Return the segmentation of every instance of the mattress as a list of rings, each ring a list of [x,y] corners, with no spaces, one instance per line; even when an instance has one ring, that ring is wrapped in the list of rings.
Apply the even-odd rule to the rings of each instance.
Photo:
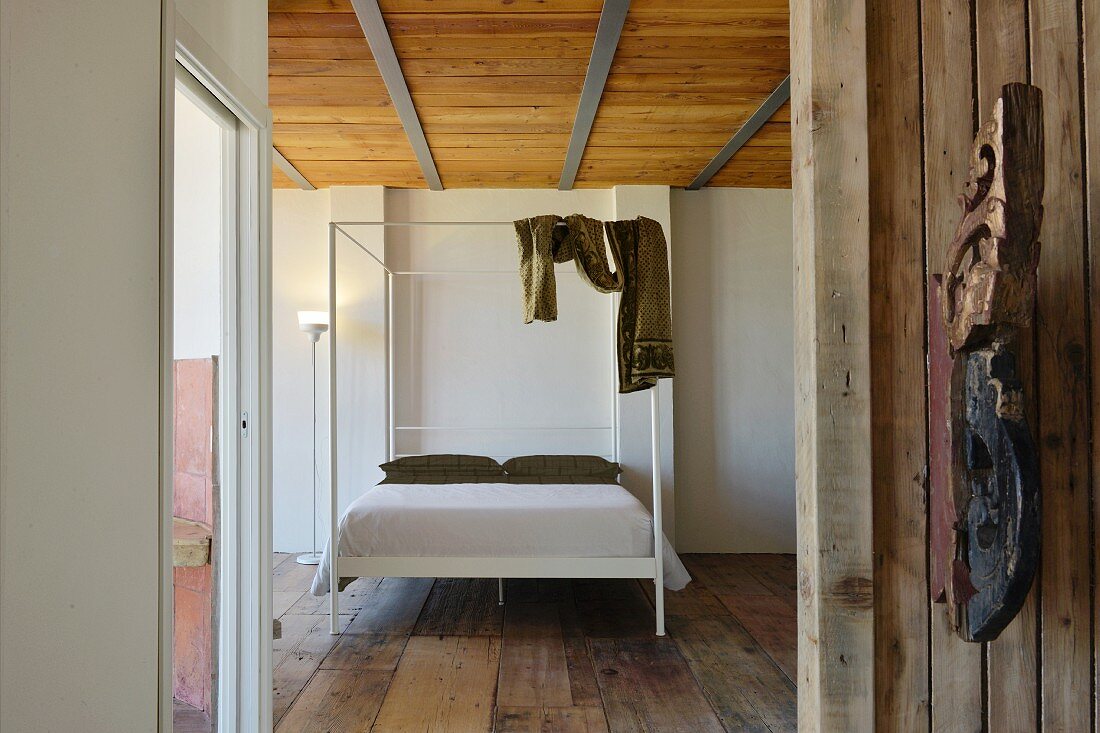
[[[652,516],[634,496],[619,485],[583,484],[536,484],[473,483],[440,485],[382,484],[371,488],[349,506],[339,522],[339,552],[340,556],[366,557],[652,557],[653,543]],[[681,590],[692,579],[666,538],[663,543],[664,585],[671,590]],[[328,566],[329,545],[326,541],[323,559],[312,584],[312,594],[320,596],[329,591]]]

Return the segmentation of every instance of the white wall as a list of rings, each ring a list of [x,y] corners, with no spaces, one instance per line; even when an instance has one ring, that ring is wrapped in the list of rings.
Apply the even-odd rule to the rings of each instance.
[[[268,5],[265,0],[174,0],[176,10],[261,101],[266,102],[268,84],[267,71],[268,47],[267,22]]]
[[[110,2],[0,0],[0,660],[0,729],[7,731],[151,731],[156,727],[158,664],[158,413],[161,3],[133,0]],[[200,32],[261,99],[266,99],[266,3],[256,0],[181,0],[180,5]]]
[[[222,330],[221,273],[223,214],[223,173],[222,160],[223,128],[182,91],[175,92],[174,221],[173,293],[174,305],[173,341],[175,359],[207,358],[221,353]]]
[[[0,729],[6,731],[152,731],[156,726],[158,622],[158,360],[160,3],[141,0],[98,2],[1,0],[0,7],[0,330]]]
[[[673,305],[677,360],[676,423],[678,550],[701,552],[795,552],[793,345],[793,261],[792,196],[790,190],[708,189],[671,192],[673,235]]]

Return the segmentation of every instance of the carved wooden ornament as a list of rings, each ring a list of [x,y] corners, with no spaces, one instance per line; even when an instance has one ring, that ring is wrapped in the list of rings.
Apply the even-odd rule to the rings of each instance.
[[[1037,450],[1024,413],[1023,390],[1015,371],[1018,329],[1030,326],[1035,302],[1035,276],[1040,249],[1038,237],[1042,219],[1043,171],[1042,96],[1038,88],[1022,84],[1006,85],[990,119],[978,131],[971,151],[969,180],[961,200],[962,219],[949,246],[938,298],[944,329],[930,329],[930,362],[930,395],[932,471],[930,483],[933,548],[933,600],[946,602],[958,633],[969,642],[994,640],[1023,606],[1038,566],[1040,541],[1040,500]]]

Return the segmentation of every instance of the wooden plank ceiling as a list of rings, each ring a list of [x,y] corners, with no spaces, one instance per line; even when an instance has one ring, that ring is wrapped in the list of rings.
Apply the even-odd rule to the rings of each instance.
[[[443,184],[447,188],[557,187],[602,4],[601,0],[379,0],[384,17]],[[696,0],[633,0],[576,180],[576,187],[607,187],[619,184],[687,185],[789,72],[788,0]],[[427,187],[349,0],[269,0],[270,103],[274,118],[273,144],[313,185],[379,185],[420,188]],[[709,183],[717,186],[790,187],[789,105],[784,105]],[[286,176],[278,176],[276,187],[294,186]]]

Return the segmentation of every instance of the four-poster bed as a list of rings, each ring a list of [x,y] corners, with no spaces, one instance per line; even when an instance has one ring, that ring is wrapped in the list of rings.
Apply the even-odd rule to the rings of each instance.
[[[337,497],[338,395],[337,352],[340,329],[336,312],[338,234],[342,234],[385,270],[386,412],[387,416],[386,451],[389,461],[396,457],[394,278],[430,275],[515,274],[515,270],[395,270],[349,233],[345,227],[514,226],[512,221],[422,222],[371,222],[330,222],[328,239],[330,412],[330,538],[313,587],[317,594],[329,593],[330,633],[339,634],[339,586],[341,577],[580,578],[650,578],[655,584],[656,635],[664,636],[664,586],[682,587],[689,577],[664,537],[662,518],[659,387],[651,387],[652,515],[622,486],[511,486],[493,483],[445,487],[379,486],[352,504],[341,520]],[[612,457],[618,461],[620,429],[617,398],[612,401]],[[523,557],[504,544],[508,537],[523,537]],[[354,547],[370,549],[370,554],[340,554]],[[461,548],[476,548],[478,554],[462,554]],[[615,322],[615,300],[611,299],[611,319]],[[462,535],[464,520],[472,534]],[[502,532],[489,531],[495,521]]]

